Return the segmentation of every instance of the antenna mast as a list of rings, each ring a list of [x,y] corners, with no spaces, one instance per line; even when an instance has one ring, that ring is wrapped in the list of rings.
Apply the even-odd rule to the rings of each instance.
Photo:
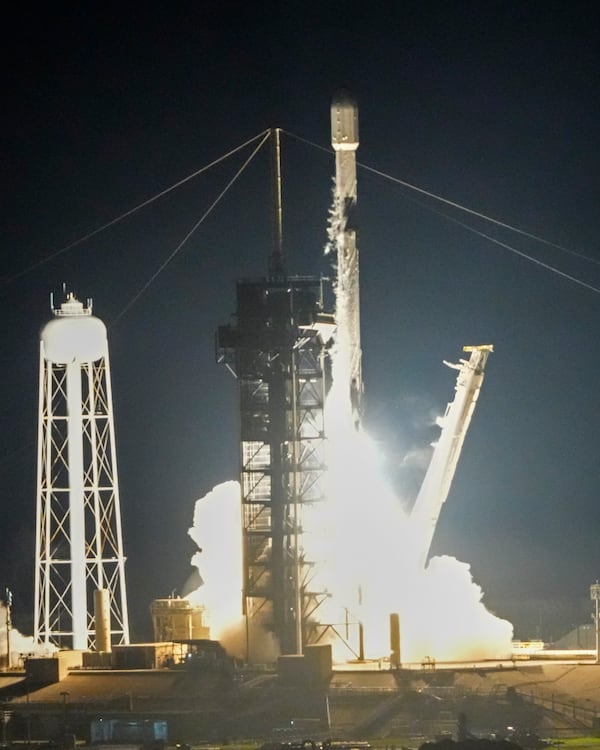
[[[269,273],[271,277],[283,277],[286,272],[286,262],[283,244],[283,223],[281,159],[280,128],[272,128],[271,133],[271,165],[272,187],[272,204],[273,245],[269,265]]]

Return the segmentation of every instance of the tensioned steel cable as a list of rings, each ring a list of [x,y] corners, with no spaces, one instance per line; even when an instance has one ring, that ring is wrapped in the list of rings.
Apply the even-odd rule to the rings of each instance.
[[[198,228],[210,214],[237,180],[270,136],[270,131],[262,131],[263,138],[250,155],[204,213],[159,267],[106,328],[110,329],[116,325],[121,318],[125,315],[144,293],[163,270],[184,246]],[[140,208],[148,204],[192,178],[191,174],[183,180],[160,193],[105,225],[51,256],[45,260],[49,260],[60,252],[64,252],[72,247],[124,218]],[[0,473],[4,466],[12,462],[13,458],[36,443],[30,440],[26,445],[21,446],[0,459]],[[196,172],[194,176],[214,165],[226,157],[220,159]],[[46,261],[41,261],[38,265]]]
[[[193,234],[227,193],[253,159],[270,136],[270,130],[266,130],[253,138],[202,168],[121,215],[52,255],[34,266],[38,266],[59,254],[64,252],[130,215],[136,211],[149,204],[237,152],[262,136],[262,140],[257,146],[205,212],[157,270],[121,311],[107,328],[114,326],[139,299],[161,272],[182,248]],[[0,470],[18,454],[35,443],[35,441],[31,441],[26,445],[14,451],[0,461]],[[18,275],[24,275],[30,268]]]
[[[185,184],[196,177],[222,162],[261,138],[268,137],[270,130],[265,130],[231,150],[168,187],[93,230],[55,251],[5,280],[5,285],[25,275],[102,232]]]
[[[561,251],[578,257],[591,263],[600,265],[600,260],[591,257],[516,227],[488,216],[482,213],[464,206],[460,204],[406,182],[367,165],[357,162],[358,166],[374,174],[414,191],[481,219],[541,243],[555,248]]]
[[[518,255],[541,267],[551,271],[566,279],[595,293],[600,294],[600,288],[579,279],[551,265],[525,253],[522,251],[482,231],[474,228],[456,218],[449,215],[435,208],[413,198],[408,198],[421,207],[430,211],[460,226],[469,231],[505,248]]]
[[[482,213],[402,180],[361,162],[356,165],[367,171],[401,186],[498,226],[597,265],[600,265],[600,260],[591,257],[499,220]],[[545,264],[505,243],[495,241],[500,245],[546,268],[574,281],[575,279],[567,274],[563,274],[560,270],[549,264]],[[333,151],[309,140],[288,131],[281,130],[287,135],[314,148],[329,154]],[[466,224],[455,221],[465,228],[493,241],[493,238],[482,232],[479,232]],[[433,211],[436,211],[426,204],[418,204]],[[442,216],[451,219],[448,215],[437,211]]]
[[[112,328],[132,307],[164,269],[179,252],[184,246],[198,228],[210,214],[226,194],[269,138],[271,133],[270,130],[265,132],[264,137],[221,192],[197,222],[193,226],[179,243],[147,281],[113,320],[108,327]]]

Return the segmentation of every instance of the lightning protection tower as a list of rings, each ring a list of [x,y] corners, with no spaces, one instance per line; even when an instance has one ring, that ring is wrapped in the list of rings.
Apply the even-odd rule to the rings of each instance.
[[[53,307],[54,317],[41,330],[40,351],[37,501],[34,635],[36,642],[77,649],[110,650],[111,644],[128,644],[129,638],[123,547],[116,460],[111,386],[106,326],[92,314],[91,301],[85,307],[70,293],[58,309]]]
[[[248,657],[252,661],[253,636],[262,628],[274,634],[282,654],[297,654],[318,637],[313,615],[326,595],[311,586],[313,566],[305,554],[303,542],[303,509],[323,499],[321,480],[324,474],[324,405],[326,386],[326,343],[331,336],[332,320],[323,310],[323,281],[318,277],[288,276],[282,242],[281,180],[278,130],[272,133],[274,175],[274,243],[267,277],[237,281],[237,312],[231,324],[219,328],[217,336],[217,361],[227,365],[238,380],[241,418],[241,481],[243,564],[243,610],[247,621]]]

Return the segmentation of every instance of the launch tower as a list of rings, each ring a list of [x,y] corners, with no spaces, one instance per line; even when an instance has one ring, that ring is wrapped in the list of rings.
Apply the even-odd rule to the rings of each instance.
[[[241,484],[243,555],[243,609],[248,625],[248,652],[251,659],[254,625],[275,633],[282,654],[302,653],[303,645],[315,641],[313,615],[325,595],[311,589],[311,562],[304,557],[302,511],[306,505],[322,500],[324,432],[324,403],[326,387],[326,342],[330,337],[332,318],[323,312],[323,281],[315,276],[287,276],[281,229],[281,180],[278,130],[272,136],[275,171],[274,244],[267,277],[237,282],[237,309],[232,323],[217,330],[217,361],[228,366],[238,380],[241,418]]]
[[[91,314],[91,301],[86,308],[71,293],[41,331],[40,354],[34,634],[36,642],[77,649],[110,650],[111,644],[128,644],[129,638],[123,548],[115,446],[111,385],[106,328],[102,322]]]

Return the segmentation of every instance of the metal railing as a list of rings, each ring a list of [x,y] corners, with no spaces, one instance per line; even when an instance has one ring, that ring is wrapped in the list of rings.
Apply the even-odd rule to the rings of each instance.
[[[574,724],[579,724],[591,729],[593,722],[600,714],[600,706],[592,701],[587,701],[584,703],[562,696],[558,697],[553,693],[549,694],[534,690],[519,688],[515,688],[515,693],[524,700],[528,701],[564,718]]]

